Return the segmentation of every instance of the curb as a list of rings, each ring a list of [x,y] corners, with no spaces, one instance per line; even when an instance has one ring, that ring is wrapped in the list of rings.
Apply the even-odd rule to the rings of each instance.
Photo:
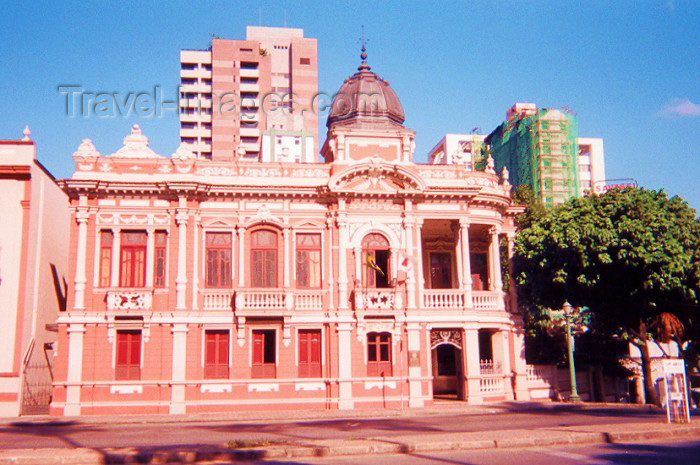
[[[230,449],[226,447],[204,447],[200,448],[139,450],[131,448],[98,450],[86,449],[20,449],[0,451],[0,465],[47,465],[164,464],[172,463],[183,464],[217,461],[248,461],[252,460],[388,454],[404,454],[460,450],[525,448],[543,446],[563,446],[575,444],[618,443],[633,441],[695,436],[700,439],[700,424],[685,426],[676,426],[652,430],[599,432],[542,430],[512,430],[510,436],[495,439],[459,437],[456,433],[451,438],[441,435],[432,441],[424,435],[404,438],[396,437],[341,440],[317,440],[304,444],[274,444],[264,447],[244,449]]]

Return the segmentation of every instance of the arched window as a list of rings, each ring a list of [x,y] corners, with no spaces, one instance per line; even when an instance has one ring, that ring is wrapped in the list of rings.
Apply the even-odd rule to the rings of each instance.
[[[390,333],[386,332],[379,333],[375,332],[371,332],[367,334],[367,376],[392,376],[392,357],[391,352],[392,338]]]
[[[252,233],[251,238],[251,257],[250,264],[251,286],[255,288],[274,288],[278,287],[277,273],[278,269],[278,237],[276,232],[269,230],[259,230]]]
[[[390,287],[390,277],[391,273],[390,266],[390,258],[389,243],[385,237],[380,234],[374,233],[366,235],[362,242],[363,280],[364,286],[370,288],[386,288]]]

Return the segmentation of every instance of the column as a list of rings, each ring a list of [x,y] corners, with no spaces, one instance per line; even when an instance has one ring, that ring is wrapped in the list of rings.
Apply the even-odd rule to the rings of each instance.
[[[187,256],[187,230],[188,212],[186,208],[186,198],[180,197],[179,202],[180,208],[177,209],[175,218],[178,229],[178,257],[177,266],[176,289],[176,310],[186,310],[186,304],[187,272],[186,270]]]
[[[500,261],[499,236],[499,228],[495,226],[490,229],[491,240],[489,249],[490,255],[490,269],[491,273],[489,285],[489,290],[500,293],[502,290],[502,283]]]
[[[150,228],[147,231],[146,270],[145,287],[149,288],[153,288],[154,265],[155,250],[155,233],[154,229]]]
[[[351,333],[352,325],[349,323],[339,323],[337,328],[338,330],[338,374],[339,382],[338,407],[340,410],[349,409],[353,409],[354,405],[352,394],[352,360]]]
[[[517,294],[515,281],[513,277],[512,269],[514,250],[515,232],[509,232],[507,235],[507,240],[508,254],[510,275],[508,276],[509,288],[509,294],[506,298],[508,299],[509,305],[509,309],[511,313],[519,313],[518,308]]]
[[[464,293],[465,307],[469,308],[473,308],[472,295],[472,282],[471,265],[470,250],[469,231],[470,223],[466,220],[460,220],[460,244],[461,248],[460,252],[462,257],[462,278],[461,287]]]
[[[347,256],[346,247],[349,242],[349,234],[347,221],[343,212],[338,217],[337,222],[339,230],[338,259],[339,274],[338,275],[338,308],[344,310],[349,308],[348,293]]]
[[[421,363],[421,331],[420,324],[416,323],[407,323],[407,346],[409,362],[408,364],[409,400],[409,407],[424,407],[423,384],[421,377],[422,372]],[[428,354],[423,356],[430,356]]]
[[[291,231],[290,227],[286,226],[283,230],[283,245],[284,249],[283,258],[283,286],[286,290],[291,288],[291,267],[292,265],[290,260],[291,246],[290,239]]]
[[[328,308],[332,309],[336,308],[334,305],[334,278],[333,255],[333,221],[330,217],[326,219],[327,235],[327,241],[325,241],[326,246],[324,248],[323,252],[324,256],[328,258],[326,263],[321,265],[326,275],[328,290]]]
[[[63,414],[67,416],[73,416],[80,415],[81,411],[80,399],[81,395],[81,387],[79,384],[82,380],[82,367],[84,334],[86,330],[84,324],[69,324],[67,329],[68,335],[68,364],[66,396],[66,403]]]
[[[364,309],[365,305],[366,291],[361,294],[358,292],[361,288],[362,278],[363,280],[362,271],[362,249],[359,247],[355,247],[353,250],[353,254],[355,266],[354,298],[355,309],[358,310]]]
[[[529,388],[527,378],[527,367],[525,357],[525,342],[524,333],[522,329],[523,321],[516,321],[515,327],[511,329],[510,336],[512,339],[512,372],[514,379],[514,392],[515,400],[530,400]]]
[[[479,354],[479,346],[478,329],[465,329],[464,353],[465,362],[465,400],[471,404],[481,404],[483,401],[480,382],[481,378]]]
[[[510,348],[509,331],[497,331],[492,336],[493,359],[494,367],[500,367],[500,372],[503,376],[504,388],[504,392],[509,400],[513,400],[513,387],[511,381],[511,375],[512,373],[510,361]]]
[[[86,282],[86,262],[87,240],[87,231],[89,212],[87,206],[87,197],[81,196],[79,202],[82,206],[78,207],[75,216],[76,221],[78,224],[78,239],[76,259],[76,271],[74,283],[75,294],[74,309],[85,309],[84,301]]]
[[[416,309],[416,281],[415,277],[416,269],[415,262],[412,267],[410,264],[406,276],[407,308],[410,310]],[[413,247],[414,221],[409,218],[404,218],[402,234],[406,253],[412,260],[415,256]]]
[[[422,255],[422,242],[421,229],[423,222],[423,218],[417,218],[415,221],[416,243],[414,248],[415,252],[415,264],[414,269],[417,274],[418,288],[418,306],[419,304],[422,308],[424,304],[423,294],[425,287],[425,281]]]
[[[169,414],[182,414],[186,413],[185,396],[186,367],[186,351],[187,335],[188,329],[186,324],[173,324],[171,330],[173,338],[172,373],[171,400],[169,410]]]
[[[237,226],[238,238],[239,255],[238,262],[238,288],[245,288],[245,236],[246,228],[242,225]]]
[[[121,228],[112,228],[113,239],[112,244],[112,256],[110,278],[110,287],[115,288],[119,287],[120,263],[120,250]]]

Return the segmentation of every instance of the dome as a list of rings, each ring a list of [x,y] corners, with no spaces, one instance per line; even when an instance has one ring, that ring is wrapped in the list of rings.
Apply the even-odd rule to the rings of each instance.
[[[405,118],[402,106],[396,94],[387,82],[371,71],[366,62],[366,55],[363,48],[362,61],[357,73],[347,78],[334,98],[326,125],[330,128],[334,123],[351,124],[360,122],[374,124],[384,122],[402,126]]]

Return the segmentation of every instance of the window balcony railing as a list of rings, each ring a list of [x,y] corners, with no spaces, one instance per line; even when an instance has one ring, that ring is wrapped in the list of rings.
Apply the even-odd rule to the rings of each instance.
[[[153,289],[121,289],[117,290],[108,290],[106,296],[107,310],[151,310],[153,301]]]
[[[354,304],[356,310],[384,310],[401,309],[403,306],[403,298],[402,294],[393,288],[387,289],[369,289],[357,291],[354,292]]]
[[[232,311],[233,307],[233,296],[234,292],[231,290],[205,290],[200,292],[203,298],[202,308],[206,311]]]
[[[475,310],[504,310],[504,304],[502,299],[500,293],[492,291],[472,291],[472,305]]]
[[[464,291],[459,289],[426,289],[423,293],[423,307],[426,309],[439,309],[452,310],[464,308]]]
[[[326,291],[320,290],[293,290],[271,289],[247,289],[245,290],[236,291],[235,305],[237,310],[242,311],[264,311],[322,310],[323,308],[323,297]]]

